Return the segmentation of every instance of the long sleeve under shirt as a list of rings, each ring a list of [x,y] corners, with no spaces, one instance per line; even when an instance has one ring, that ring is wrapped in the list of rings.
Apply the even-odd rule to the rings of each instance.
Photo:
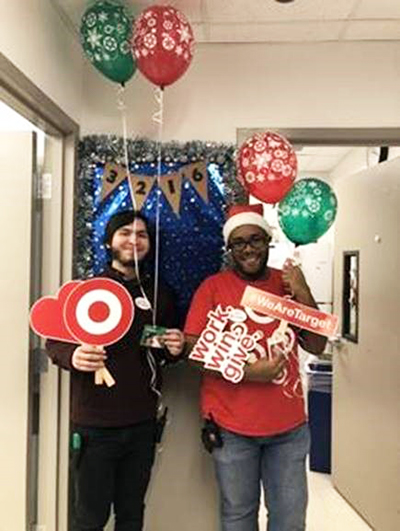
[[[140,346],[140,338],[145,324],[152,324],[152,310],[143,310],[135,302],[136,298],[140,301],[143,296],[136,279],[127,281],[116,271],[110,268],[102,276],[118,281],[129,291],[134,302],[134,320],[129,330],[121,340],[114,344],[106,347],[107,360],[106,365],[116,382],[115,386],[95,385],[93,372],[78,371],[71,366],[72,355],[77,345],[49,339],[46,343],[48,355],[55,364],[71,372],[71,421],[77,425],[101,427],[118,427],[127,426],[156,417],[157,396],[150,386],[151,372],[145,348]],[[164,326],[169,328],[176,327],[176,313],[171,293],[160,286],[157,304],[157,325]],[[153,281],[147,277],[141,279],[144,290],[149,300],[153,303]],[[157,363],[160,356],[169,359],[167,354],[162,350],[153,350]]]

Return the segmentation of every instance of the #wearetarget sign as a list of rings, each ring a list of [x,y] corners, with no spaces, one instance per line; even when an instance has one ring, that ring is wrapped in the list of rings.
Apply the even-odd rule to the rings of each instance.
[[[286,298],[280,297],[259,289],[247,286],[245,290],[241,301],[241,305],[249,308],[263,314],[283,320],[297,327],[328,337],[334,336],[337,330],[338,324],[338,316],[329,314],[296,302]]]
[[[267,352],[262,353],[272,359],[279,354],[283,354],[288,360],[295,343],[295,333],[288,325],[289,323],[312,332],[329,337],[334,335],[337,329],[338,321],[337,317],[255,288],[247,287],[244,292],[241,302],[242,310],[231,307],[224,308],[220,305],[208,313],[208,321],[206,327],[201,334],[188,358],[203,364],[206,369],[213,370],[221,373],[224,378],[234,383],[238,383],[244,378],[244,368],[247,363],[255,362],[254,353],[260,350],[259,340],[263,339],[264,333],[260,330],[250,333],[244,321],[256,313],[281,321],[270,337],[266,338]],[[281,379],[277,378],[272,382],[278,384],[286,380],[287,373],[284,368]]]
[[[84,343],[92,345],[105,346],[116,342],[125,335],[133,322],[134,314],[134,306],[129,292],[120,284],[113,280],[105,278],[96,278],[83,281],[70,281],[62,286],[55,297],[44,297],[38,300],[33,306],[30,313],[30,324],[35,333],[42,337],[75,343]],[[95,377],[95,383],[100,385],[104,382],[110,387],[116,383],[107,368],[96,370]]]

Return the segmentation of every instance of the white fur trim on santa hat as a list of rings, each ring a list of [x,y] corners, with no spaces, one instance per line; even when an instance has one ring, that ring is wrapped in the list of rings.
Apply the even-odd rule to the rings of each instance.
[[[229,218],[224,225],[223,230],[223,236],[226,245],[230,235],[233,230],[240,226],[245,225],[254,225],[258,226],[263,229],[266,233],[272,237],[272,229],[265,219],[260,215],[256,213],[252,212],[243,212],[235,215]]]

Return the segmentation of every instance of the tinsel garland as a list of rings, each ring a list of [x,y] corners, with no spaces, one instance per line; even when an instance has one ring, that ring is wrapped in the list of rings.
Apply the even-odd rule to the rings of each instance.
[[[94,188],[95,171],[99,164],[103,165],[107,162],[113,162],[119,164],[125,163],[123,138],[112,135],[91,135],[83,137],[79,144],[78,153],[79,157],[76,189],[76,212],[74,232],[75,236],[74,277],[85,278],[93,274],[92,240],[93,236],[92,226],[94,207]],[[210,142],[192,141],[184,143],[172,142],[163,143],[161,147],[161,160],[166,165],[173,166],[178,163],[187,163],[199,161],[204,161],[217,164],[221,172],[224,188],[224,196],[225,208],[232,204],[248,202],[246,193],[236,178],[236,167],[234,162],[235,146],[231,144],[222,144]],[[127,141],[128,157],[130,165],[143,164],[157,165],[159,146],[157,142],[141,138]]]

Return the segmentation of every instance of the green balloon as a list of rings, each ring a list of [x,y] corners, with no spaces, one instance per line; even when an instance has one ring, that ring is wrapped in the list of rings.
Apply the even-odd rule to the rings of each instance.
[[[302,245],[317,241],[330,227],[333,223],[336,216],[337,208],[337,198],[331,187],[327,183],[315,178],[306,178],[296,182],[285,197],[280,202],[278,208],[278,221],[282,230],[289,240],[298,245]]]
[[[110,80],[123,84],[132,77],[136,69],[136,65],[131,48],[132,26],[133,22],[127,14],[123,6],[108,0],[100,0],[86,10],[82,18],[80,31],[82,45],[86,55],[96,68]]]

